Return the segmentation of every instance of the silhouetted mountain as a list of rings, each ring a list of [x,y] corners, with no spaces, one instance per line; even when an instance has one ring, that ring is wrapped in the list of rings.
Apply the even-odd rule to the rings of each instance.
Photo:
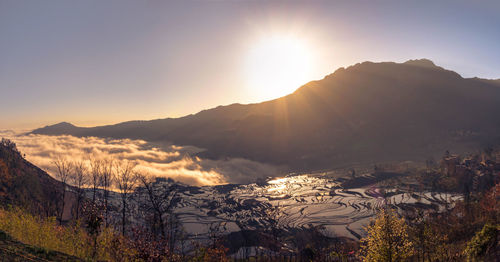
[[[346,68],[341,68],[321,80],[309,82],[291,94],[281,98],[261,103],[245,105],[235,104],[202,111],[196,114],[174,119],[170,118],[147,121],[132,121],[113,125],[90,128],[81,128],[65,123],[34,130],[34,134],[89,136],[140,139],[151,141],[168,141],[178,145],[192,145],[207,149],[200,155],[211,158],[242,157],[267,163],[288,165],[294,171],[328,168],[351,164],[393,160],[424,159],[432,155],[439,155],[447,149],[459,152],[500,143],[500,84],[497,80],[465,79],[456,73],[437,66],[430,60],[422,59],[399,63],[387,62],[379,63],[365,62]]]

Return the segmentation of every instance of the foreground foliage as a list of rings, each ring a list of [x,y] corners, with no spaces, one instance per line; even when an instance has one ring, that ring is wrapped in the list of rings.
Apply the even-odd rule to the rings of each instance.
[[[15,239],[23,243],[35,246],[48,250],[52,250],[64,253],[84,259],[92,259],[94,247],[90,236],[79,223],[69,226],[60,226],[55,217],[44,219],[30,214],[19,208],[12,208],[10,209],[0,209],[0,229],[10,235]],[[97,256],[93,259],[104,260],[112,260],[116,249],[120,249],[121,253],[128,250],[122,245],[117,246],[117,241],[119,241],[119,235],[108,229],[104,229],[97,238]]]
[[[468,260],[474,261],[477,259],[481,259],[483,258],[494,249],[497,244],[498,240],[498,230],[499,232],[498,226],[494,226],[489,224],[486,224],[481,231],[477,232],[471,240],[467,244],[467,246],[464,252]]]
[[[256,261],[463,261],[494,261],[500,254],[498,231],[500,227],[500,154],[495,155],[490,151],[483,155],[470,156],[464,159],[447,153],[439,165],[430,160],[425,170],[407,171],[406,182],[404,177],[384,178],[369,185],[385,190],[396,186],[413,188],[412,195],[427,191],[461,194],[463,200],[451,201],[444,199],[444,206],[421,203],[421,198],[413,205],[396,206],[386,199],[390,194],[382,193],[381,197],[386,197],[385,203],[367,229],[367,236],[359,242],[327,236],[324,227],[317,225],[285,229],[280,226],[280,211],[278,207],[268,209],[269,229],[253,230],[243,222],[239,224],[241,231],[236,234],[224,234],[220,224],[210,225],[209,243],[199,243],[188,239],[173,209],[179,199],[175,183],[158,183],[159,179],[131,172],[134,167],[133,163],[120,163],[112,161],[91,160],[89,169],[81,163],[58,162],[59,166],[65,164],[75,167],[67,172],[61,172],[60,176],[67,175],[75,186],[71,188],[65,183],[57,182],[22,158],[14,144],[3,139],[0,144],[0,242],[4,245],[0,249],[10,254],[8,261],[18,261],[10,258],[15,254],[38,257],[51,260],[120,261]],[[130,194],[135,190],[143,190],[146,198],[139,208],[143,215],[141,223],[133,223],[129,220]],[[117,178],[121,196],[120,205],[112,207],[109,203],[105,188],[100,181],[112,181]],[[65,195],[71,195],[77,204],[70,209],[72,216],[63,217]],[[108,215],[110,207],[120,211],[120,221],[112,221]],[[85,198],[83,192],[85,185],[92,189],[92,198]],[[244,241],[234,248],[231,241]],[[375,172],[382,172],[381,167],[375,167]],[[110,176],[103,180],[103,175]]]
[[[79,258],[72,256],[59,252],[39,247],[27,245],[15,240],[5,232],[0,231],[0,258],[4,261],[71,261],[82,261]]]
[[[392,209],[382,209],[378,214],[373,224],[367,227],[368,237],[363,240],[362,253],[364,253],[364,261],[402,261],[412,256],[414,252],[414,248],[409,236],[409,229],[404,219],[399,217]]]

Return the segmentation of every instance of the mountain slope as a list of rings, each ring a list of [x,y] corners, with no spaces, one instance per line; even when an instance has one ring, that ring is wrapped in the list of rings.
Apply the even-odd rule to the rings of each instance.
[[[2,231],[0,231],[0,256],[2,259],[2,261],[82,261],[81,259],[59,252],[51,250],[48,250],[41,248],[24,244],[11,238],[9,235]]]
[[[321,80],[310,82],[288,96],[258,104],[222,106],[195,114],[175,119],[170,118],[147,121],[132,121],[113,125],[90,128],[81,128],[65,123],[34,130],[34,134],[89,136],[141,139],[149,141],[168,141],[178,145],[192,145],[207,149],[200,155],[211,158],[240,157],[274,164],[287,165],[294,171],[327,168],[351,163],[411,159],[423,159],[435,154],[440,154],[446,150],[462,151],[487,145],[500,143],[500,85],[497,80],[465,79],[456,73],[437,66],[430,60],[422,59],[399,63],[386,62],[380,63],[365,62],[346,68],[341,68]]]
[[[0,206],[19,206],[26,209],[32,213],[44,216],[55,216],[57,213],[57,208],[58,200],[61,196],[61,190],[62,186],[60,182],[52,178],[45,172],[24,159],[17,150],[14,143],[3,139],[0,143]]]

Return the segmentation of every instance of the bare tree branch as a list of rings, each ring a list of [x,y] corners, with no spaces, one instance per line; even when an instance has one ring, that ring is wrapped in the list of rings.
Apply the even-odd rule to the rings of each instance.
[[[76,191],[77,198],[75,219],[76,218],[78,221],[80,213],[81,205],[84,198],[84,192],[85,188],[89,183],[89,169],[84,161],[77,161],[73,163],[74,167],[73,172],[70,173],[70,177],[69,179],[71,184],[75,187]]]
[[[128,206],[128,200],[129,196],[133,191],[137,183],[137,175],[133,172],[136,165],[136,162],[126,161],[116,162],[115,165],[116,183],[121,194],[120,195],[122,202],[122,235],[125,235],[126,219],[127,212]]]
[[[73,166],[71,162],[64,158],[58,157],[52,162],[56,167],[57,171],[56,174],[56,178],[61,182],[62,190],[61,209],[59,213],[59,217],[58,219],[60,224],[62,224],[63,215],[65,206],[66,188],[68,180],[73,168]]]

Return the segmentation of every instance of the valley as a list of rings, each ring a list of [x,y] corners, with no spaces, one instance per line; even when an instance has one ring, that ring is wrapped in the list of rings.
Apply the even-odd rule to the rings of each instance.
[[[354,242],[366,236],[365,228],[375,216],[378,210],[387,206],[395,208],[402,214],[420,211],[438,213],[452,208],[456,201],[463,199],[460,193],[431,191],[426,190],[418,191],[417,182],[407,173],[390,173],[382,172],[361,174],[355,179],[335,171],[316,174],[291,175],[281,178],[273,178],[257,183],[238,185],[234,184],[197,187],[180,184],[168,179],[158,179],[154,182],[158,187],[173,188],[177,193],[177,199],[170,212],[179,221],[186,238],[205,242],[209,241],[213,229],[217,228],[217,234],[222,236],[245,231],[267,232],[271,229],[279,230],[282,235],[293,235],[298,230],[307,230],[314,227],[321,228],[322,235],[334,239],[349,239]],[[131,220],[138,224],[146,224],[140,208],[148,199],[147,194],[139,188],[131,197]],[[122,198],[116,193],[110,196],[110,202],[119,207]],[[364,181],[365,187],[349,187],[355,181]],[[229,249],[240,253],[243,246],[237,247],[233,246]],[[115,211],[112,216],[119,221],[120,213]]]

